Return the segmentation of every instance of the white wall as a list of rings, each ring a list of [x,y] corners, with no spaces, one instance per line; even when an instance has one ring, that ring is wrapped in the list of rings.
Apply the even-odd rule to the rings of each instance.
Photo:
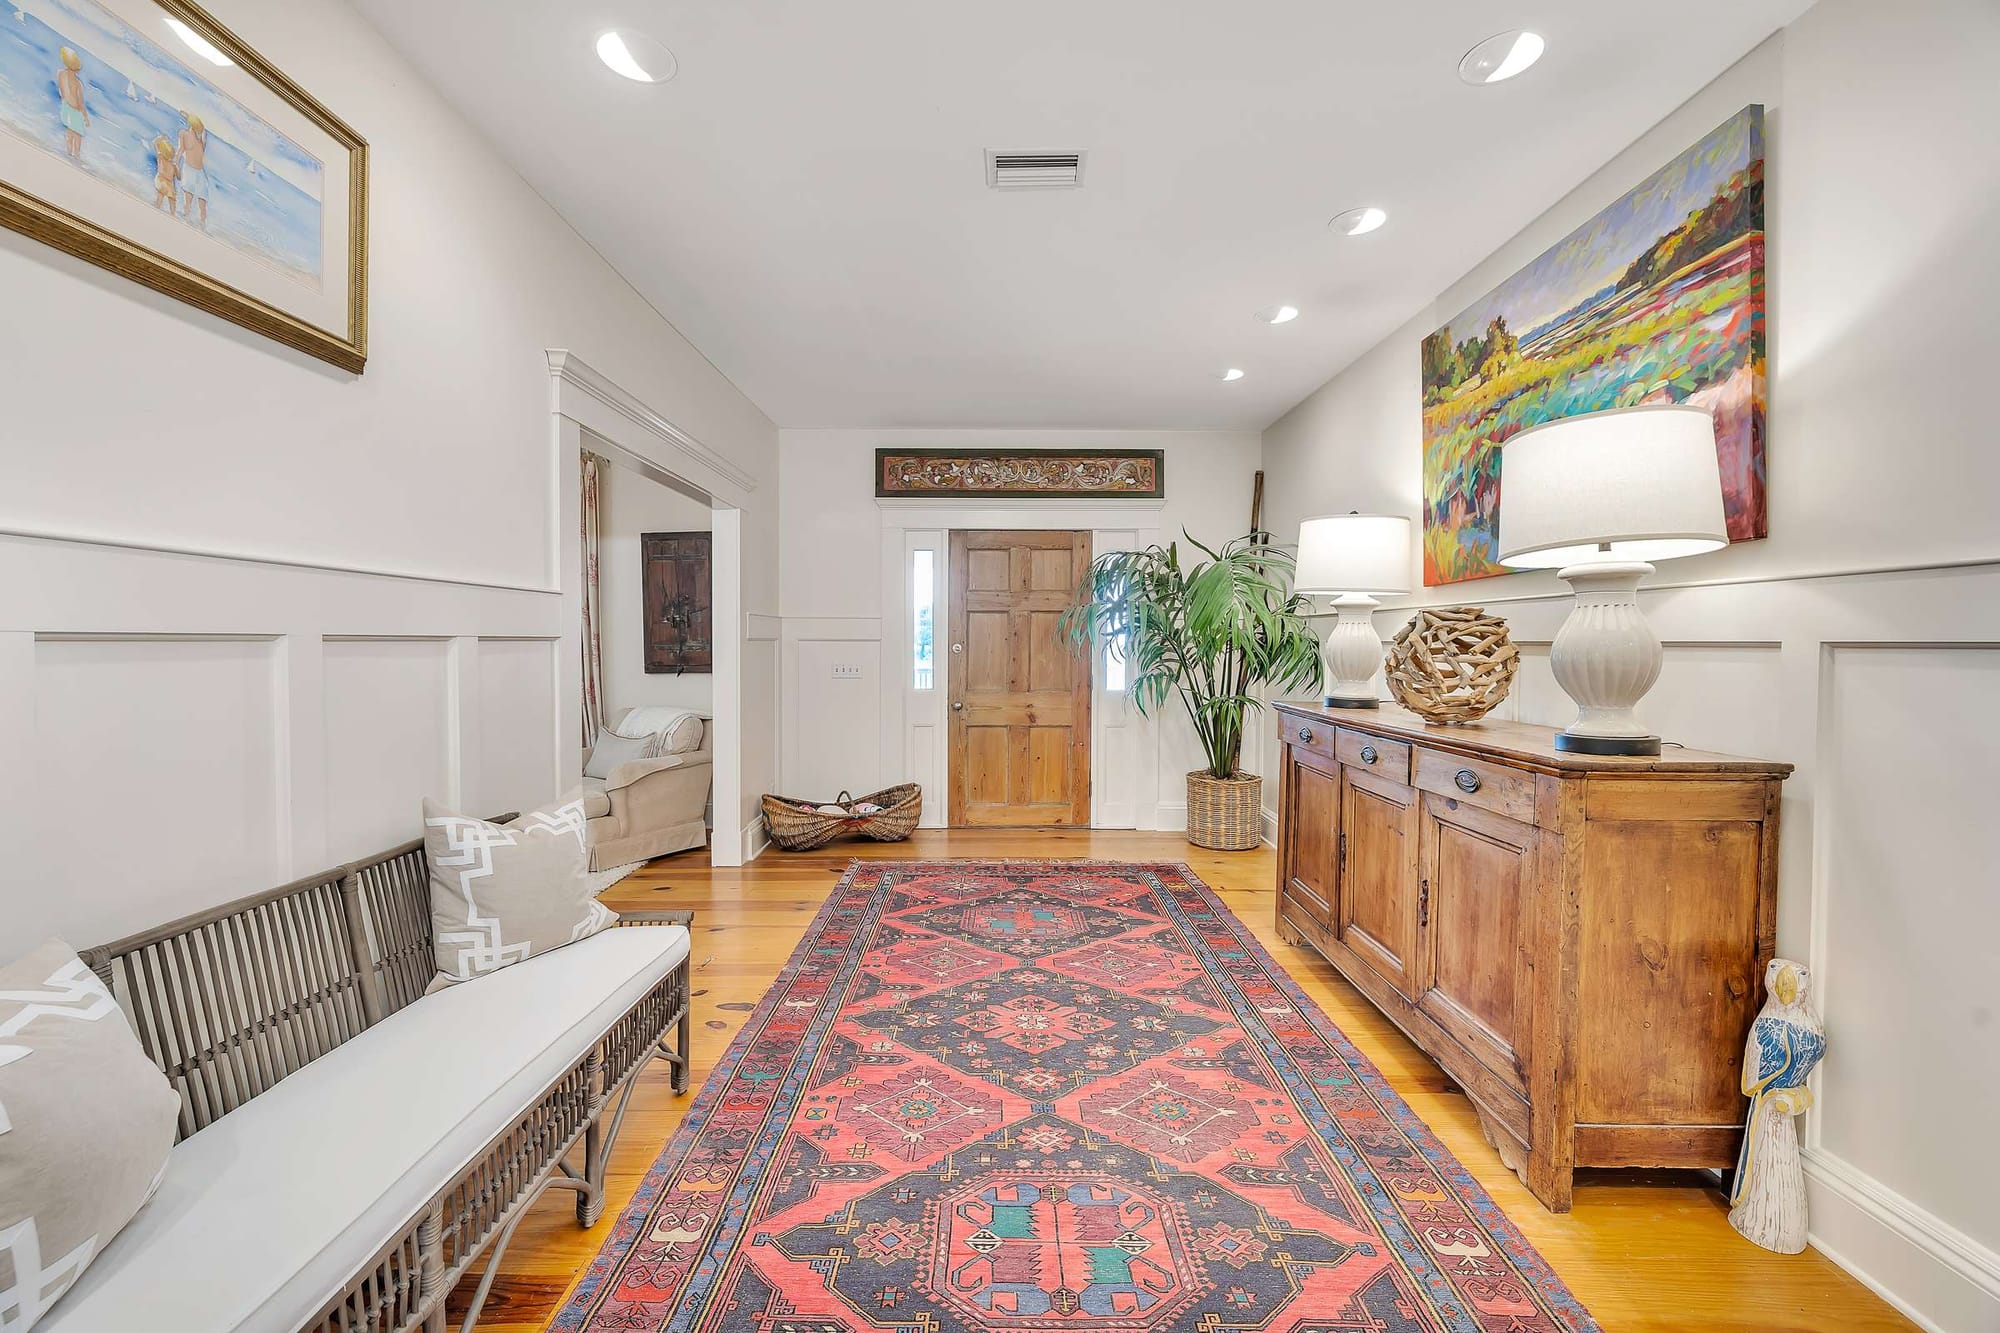
[[[1380,507],[1416,514],[1420,487],[1419,339],[1748,101],[1766,104],[1771,357],[1769,539],[1663,567],[1643,600],[1669,647],[1665,675],[1642,712],[1675,741],[1788,760],[1779,949],[1814,966],[1831,1040],[1807,1151],[1814,1241],[1931,1328],[1970,1332],[2000,1327],[2000,1167],[1991,1128],[2000,1111],[2000,1033],[1990,992],[2000,901],[1984,802],[2000,751],[1989,716],[2000,678],[2000,458],[1982,384],[2000,358],[2000,258],[1989,240],[2000,225],[2000,80],[2000,10],[1985,0],[1934,0],[1889,6],[1857,0],[1826,0],[1740,63],[1264,434],[1275,529],[1315,511]],[[1546,648],[1568,605],[1552,575],[1518,575],[1429,592],[1411,601],[1498,605],[1529,649],[1507,716],[1560,725],[1572,714],[1548,672]],[[1395,610],[1377,617],[1385,638],[1407,616]]]
[[[1109,541],[1112,533],[1157,530],[1162,540],[1178,539],[1184,527],[1209,544],[1247,532],[1260,437],[1250,432],[995,430],[786,430],[780,432],[781,542],[780,602],[784,623],[782,698],[785,734],[782,768],[787,791],[816,795],[930,778],[902,741],[904,719],[895,687],[907,671],[908,602],[885,606],[885,560],[900,561],[901,551],[884,551],[885,520],[900,526],[909,511],[886,510],[874,499],[873,452],[877,447],[1160,448],[1166,453],[1166,502],[1078,502],[1069,513],[1090,516],[1054,521],[1056,527],[1100,527]],[[1161,728],[1140,723],[1123,699],[1099,701],[1113,723],[1131,719],[1131,737],[1096,737],[1122,757],[1110,772],[1099,766],[1097,795],[1116,807],[1109,820],[1147,828],[1185,825],[1184,773],[1203,761],[1184,717],[1170,714]],[[925,501],[923,512],[954,511],[954,526],[979,527],[996,513],[1018,512],[1017,502]],[[942,822],[944,793],[927,791],[927,822]],[[834,679],[835,664],[857,664],[863,677]],[[945,666],[944,629],[939,623],[940,663]],[[882,676],[894,668],[886,693]]]
[[[657,532],[708,531],[713,526],[709,504],[622,467],[608,466],[600,472],[600,595],[603,623],[600,638],[606,714],[613,717],[619,709],[647,704],[665,704],[709,712],[713,701],[713,673],[650,674],[645,671],[644,635],[645,621],[641,534]]]
[[[371,356],[366,374],[352,377],[9,232],[0,232],[0,388],[0,838],[0,957],[13,956],[52,932],[87,946],[410,837],[425,793],[487,811],[553,796],[575,763],[574,717],[560,702],[574,631],[563,611],[562,457],[545,348],[568,347],[746,476],[742,680],[756,700],[744,727],[744,786],[753,793],[773,781],[776,643],[752,621],[776,611],[776,432],[770,422],[596,256],[362,20],[332,0],[211,0],[215,14],[371,141]]]

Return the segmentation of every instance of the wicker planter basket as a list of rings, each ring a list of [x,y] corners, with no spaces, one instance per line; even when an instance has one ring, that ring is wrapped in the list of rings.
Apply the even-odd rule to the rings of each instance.
[[[1245,850],[1257,847],[1262,840],[1261,776],[1239,772],[1227,779],[1217,779],[1203,770],[1187,773],[1187,839],[1195,845],[1216,850]]]
[[[762,797],[763,814],[773,842],[786,851],[803,851],[818,848],[842,836],[861,836],[880,841],[899,841],[908,838],[918,824],[922,807],[921,786],[913,783],[894,786],[856,799],[844,790],[833,803],[814,802],[768,794]],[[817,808],[822,804],[835,804],[849,812],[841,815],[823,813]],[[874,813],[855,813],[855,807],[865,803],[882,807]]]

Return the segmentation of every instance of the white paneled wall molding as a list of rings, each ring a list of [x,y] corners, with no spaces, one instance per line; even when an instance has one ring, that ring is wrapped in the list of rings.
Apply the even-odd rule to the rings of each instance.
[[[102,543],[0,536],[0,783],[9,856],[0,865],[0,954],[11,957],[50,935],[89,945],[414,837],[426,794],[487,811],[545,800],[562,778],[554,716],[559,600],[553,593],[241,557],[197,555]]]

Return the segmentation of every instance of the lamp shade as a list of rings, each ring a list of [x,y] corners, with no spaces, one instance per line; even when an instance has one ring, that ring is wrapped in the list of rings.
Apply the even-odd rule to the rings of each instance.
[[[1706,409],[1645,405],[1569,417],[1520,431],[1504,443],[1501,457],[1498,541],[1500,563],[1520,568],[1551,568],[1607,560],[1656,562],[1718,549],[1728,544],[1712,416]]]
[[[1301,593],[1324,595],[1400,595],[1410,591],[1411,523],[1405,516],[1354,513],[1307,518],[1301,522],[1294,588]]]

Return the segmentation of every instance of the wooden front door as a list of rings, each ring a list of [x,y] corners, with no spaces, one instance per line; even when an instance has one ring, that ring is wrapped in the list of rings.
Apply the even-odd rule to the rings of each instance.
[[[1091,656],[1075,652],[1057,635],[1058,616],[1070,605],[1092,556],[1090,533],[1057,531],[954,531],[951,543],[951,631],[947,662],[951,724],[949,821],[953,826],[1028,827],[1089,824],[1090,815]]]

